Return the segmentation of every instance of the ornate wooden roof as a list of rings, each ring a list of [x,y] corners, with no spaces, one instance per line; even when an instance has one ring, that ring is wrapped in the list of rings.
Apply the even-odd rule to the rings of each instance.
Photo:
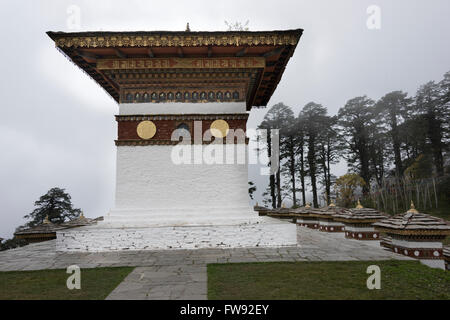
[[[19,238],[22,238],[28,235],[32,235],[37,234],[41,235],[50,234],[54,234],[56,231],[61,230],[66,228],[63,226],[49,222],[45,222],[45,223],[27,229],[19,230],[13,234]]]
[[[306,204],[308,205],[292,209],[291,208],[291,212],[299,217],[315,217],[316,214],[320,213],[320,209],[312,207],[311,207],[309,203]]]
[[[345,213],[348,209],[336,206],[334,203],[331,203],[331,204],[317,209],[316,211],[313,215],[320,218],[331,218],[334,216],[332,215],[338,214]]]
[[[43,223],[33,227],[20,230],[17,231],[13,234],[19,238],[26,238],[30,236],[38,235],[43,237],[46,235],[54,235],[58,231],[70,228],[85,226],[95,224],[99,221],[103,220],[103,217],[101,217],[94,219],[87,218],[83,215],[70,221],[59,224],[56,224],[49,221],[48,216]]]
[[[355,208],[353,208],[339,212],[333,215],[334,220],[337,221],[349,223],[372,223],[384,219],[388,217],[388,215],[375,209],[371,208],[363,208],[358,200],[358,206]]]
[[[245,100],[248,111],[253,106],[266,106],[278,83],[290,58],[293,53],[302,34],[302,29],[295,30],[271,31],[183,32],[160,31],[144,32],[78,32],[74,33],[54,32],[46,32],[59,50],[103,87],[117,102],[123,102],[124,88],[133,89],[146,86],[163,87],[175,83],[180,86],[194,81],[198,86],[205,85],[220,87],[227,78],[227,85],[234,85],[245,89],[246,93],[238,97]]]
[[[61,226],[67,228],[71,228],[85,226],[86,226],[98,223],[94,220],[89,218],[87,218],[82,214],[81,213],[80,217],[74,219],[63,223],[62,222]]]
[[[450,235],[450,224],[443,219],[419,212],[414,207],[413,202],[411,205],[411,209],[406,212],[378,222],[374,224],[375,228],[381,231],[393,234],[408,235],[416,235],[420,234],[427,235]]]

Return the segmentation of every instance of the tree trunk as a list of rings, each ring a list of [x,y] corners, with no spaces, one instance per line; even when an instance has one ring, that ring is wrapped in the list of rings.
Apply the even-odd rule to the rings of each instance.
[[[429,129],[428,131],[430,139],[433,156],[434,163],[438,176],[442,176],[444,173],[444,164],[442,150],[442,130],[441,126],[434,113],[430,113],[428,116]]]
[[[328,172],[326,162],[326,152],[325,147],[323,144],[321,147],[321,161],[324,178],[324,184],[326,196],[325,200],[327,203],[328,206],[328,196],[329,198],[328,191],[329,193],[328,189],[327,184],[328,186]]]
[[[327,156],[327,166],[328,176],[328,180],[326,183],[327,201],[327,205],[330,204],[331,200],[331,194],[330,196],[331,190],[331,174],[330,169],[331,155],[330,144],[328,145]]]
[[[366,194],[369,192],[370,179],[369,160],[368,148],[364,140],[359,142],[359,156],[360,160],[361,168],[360,176],[364,179],[365,183],[365,184],[362,189],[363,189],[363,193]]]
[[[269,181],[271,197],[272,201],[272,208],[276,208],[276,204],[275,187],[275,175],[273,174],[272,173],[269,177]],[[271,143],[272,142],[271,135],[271,131],[269,128],[267,131],[267,143],[268,157],[270,162],[272,152]],[[269,161],[269,165],[271,164]]]
[[[297,206],[296,191],[295,170],[296,164],[295,157],[294,144],[293,137],[289,137],[289,141],[290,145],[289,144],[290,164],[290,171],[292,187],[292,192],[293,206]]]
[[[311,181],[313,197],[313,205],[314,207],[318,207],[317,191],[316,174],[316,168],[315,161],[316,163],[315,154],[315,140],[314,133],[310,133],[309,135],[308,144],[308,158],[309,170]]]
[[[280,208],[282,204],[281,205],[282,200],[281,195],[281,182],[280,167],[278,167],[278,170],[276,174],[276,183],[277,201],[277,207]]]
[[[304,152],[303,141],[302,144],[300,148],[300,176],[302,199],[302,205],[305,206],[306,206],[306,202],[305,179],[305,167],[304,156]]]
[[[398,130],[397,117],[395,113],[396,112],[391,111],[390,115],[391,121],[391,136],[393,145],[394,157],[394,162],[396,169],[396,175],[397,177],[401,177],[403,173],[400,145],[400,140]]]

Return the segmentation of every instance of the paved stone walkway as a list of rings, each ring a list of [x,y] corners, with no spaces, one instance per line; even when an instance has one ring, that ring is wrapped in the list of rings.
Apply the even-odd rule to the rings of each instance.
[[[132,251],[89,253],[56,253],[54,240],[30,245],[17,249],[0,252],[0,271],[54,269],[64,269],[71,265],[78,265],[81,269],[86,268],[130,266],[137,266],[125,279],[106,299],[207,299],[207,287],[206,264],[212,263],[255,262],[280,261],[324,261],[410,259],[386,250],[379,246],[379,241],[362,241],[345,239],[343,233],[327,233],[298,226],[298,247],[265,248],[208,249],[190,250],[154,251]]]

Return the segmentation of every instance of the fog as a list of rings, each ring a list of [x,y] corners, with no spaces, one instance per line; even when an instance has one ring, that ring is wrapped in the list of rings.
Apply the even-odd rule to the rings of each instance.
[[[296,115],[305,104],[311,101],[324,104],[332,115],[350,98],[366,94],[374,100],[393,90],[403,90],[413,94],[420,85],[430,80],[439,80],[446,71],[450,70],[450,18],[450,1],[432,1],[335,1],[180,1],[39,1],[3,1],[0,13],[0,28],[2,47],[0,52],[2,76],[0,83],[1,96],[0,141],[0,238],[10,238],[16,227],[25,222],[22,217],[33,210],[34,201],[53,187],[58,186],[70,193],[75,207],[83,209],[87,217],[103,216],[113,205],[115,174],[115,149],[117,104],[103,89],[56,50],[46,31],[89,31],[184,30],[188,21],[192,31],[219,31],[228,29],[225,22],[247,22],[250,30],[275,30],[303,28],[304,33],[277,89],[269,102],[269,106],[282,102],[292,107]],[[249,180],[257,182],[256,200],[267,186],[267,176],[260,176],[257,167],[251,166]],[[373,3],[380,9],[380,29],[368,29],[366,22],[370,15],[366,10]],[[247,127],[255,127],[264,116],[267,109],[252,110]],[[79,29],[71,29],[70,19],[73,6],[81,11]],[[333,174],[340,175],[347,171],[345,162],[333,167]]]

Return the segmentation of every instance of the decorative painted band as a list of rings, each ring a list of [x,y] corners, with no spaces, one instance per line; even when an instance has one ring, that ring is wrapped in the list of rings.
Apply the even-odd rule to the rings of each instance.
[[[144,121],[167,120],[179,120],[177,121],[186,120],[215,120],[219,119],[226,120],[247,120],[250,114],[246,113],[237,113],[235,114],[175,114],[166,114],[144,115],[115,115],[116,121]]]
[[[409,248],[398,246],[393,245],[392,248],[393,252],[407,256],[419,259],[427,259],[427,260],[431,259],[435,260],[440,259],[444,259],[443,254],[443,249],[441,248]]]
[[[344,226],[340,226],[326,225],[319,225],[319,231],[328,232],[344,232]]]
[[[272,46],[289,45],[296,46],[303,30],[290,30],[288,31],[242,33],[231,32],[203,33],[184,33],[180,32],[162,33],[131,33],[127,34],[121,33],[93,33],[89,35],[81,33],[75,34],[63,34],[53,33],[49,36],[55,41],[57,47],[86,48],[133,47],[189,47],[212,46]]]
[[[179,144],[180,142],[168,140],[115,140],[115,145],[118,146],[139,146],[160,145],[164,145],[173,146]],[[205,145],[213,143],[210,141],[202,141],[202,145],[203,143]],[[249,138],[246,138],[245,143],[247,146],[249,142]],[[223,144],[227,143],[226,139],[223,139]],[[198,144],[194,141],[193,140],[191,144]],[[237,144],[236,140],[234,144]]]
[[[54,239],[56,236],[56,231],[54,232],[47,233],[25,234],[17,234],[14,236],[18,239],[26,239],[30,238],[43,239]]]
[[[450,235],[450,230],[446,230],[432,229],[428,230],[422,229],[397,229],[381,227],[376,225],[374,226],[379,232],[384,232],[390,235],[412,236],[444,236]]]
[[[242,144],[245,137],[246,123],[246,119],[242,119],[226,120],[219,118],[218,119],[198,120],[154,120],[152,121],[155,127],[154,137],[152,136],[151,140],[172,140],[172,137],[177,129],[182,129],[189,133],[189,138],[193,140],[200,139],[210,140],[206,137],[211,136],[211,126],[218,122],[224,124],[224,134],[230,139],[241,140]],[[141,138],[138,133],[138,128],[141,124],[141,120],[131,120],[127,121],[118,121],[118,140],[135,140]],[[152,120],[143,120],[144,121],[150,121]]]
[[[362,225],[362,224],[366,225],[370,225],[381,220],[382,219],[350,219],[346,218],[334,217],[334,220],[337,221],[348,224],[355,225]]]
[[[241,102],[246,101],[246,87],[249,87],[245,83],[239,87],[231,87],[225,88],[223,85],[218,88],[212,88],[210,83],[204,84],[197,84],[196,89],[181,87],[178,86],[174,89],[155,88],[148,86],[144,89],[129,89],[123,90],[120,101],[123,103],[158,103],[173,102],[184,103],[188,102],[192,103],[231,102]]]
[[[168,57],[166,58],[136,58],[114,59],[97,59],[96,66],[97,70],[125,70],[142,69],[146,70],[151,69],[208,69],[214,68],[216,69],[249,68],[265,68],[266,64],[266,59],[263,57],[231,57],[209,58],[182,58]]]
[[[381,240],[379,239],[380,237],[379,232],[375,232],[361,231],[359,232],[345,231],[345,237],[350,239],[361,240]]]
[[[399,234],[387,233],[387,235],[393,239],[405,241],[424,242],[431,242],[438,241],[442,242],[446,237],[445,235],[422,234],[416,235],[418,234]],[[379,228],[375,227],[376,231],[377,230]]]

